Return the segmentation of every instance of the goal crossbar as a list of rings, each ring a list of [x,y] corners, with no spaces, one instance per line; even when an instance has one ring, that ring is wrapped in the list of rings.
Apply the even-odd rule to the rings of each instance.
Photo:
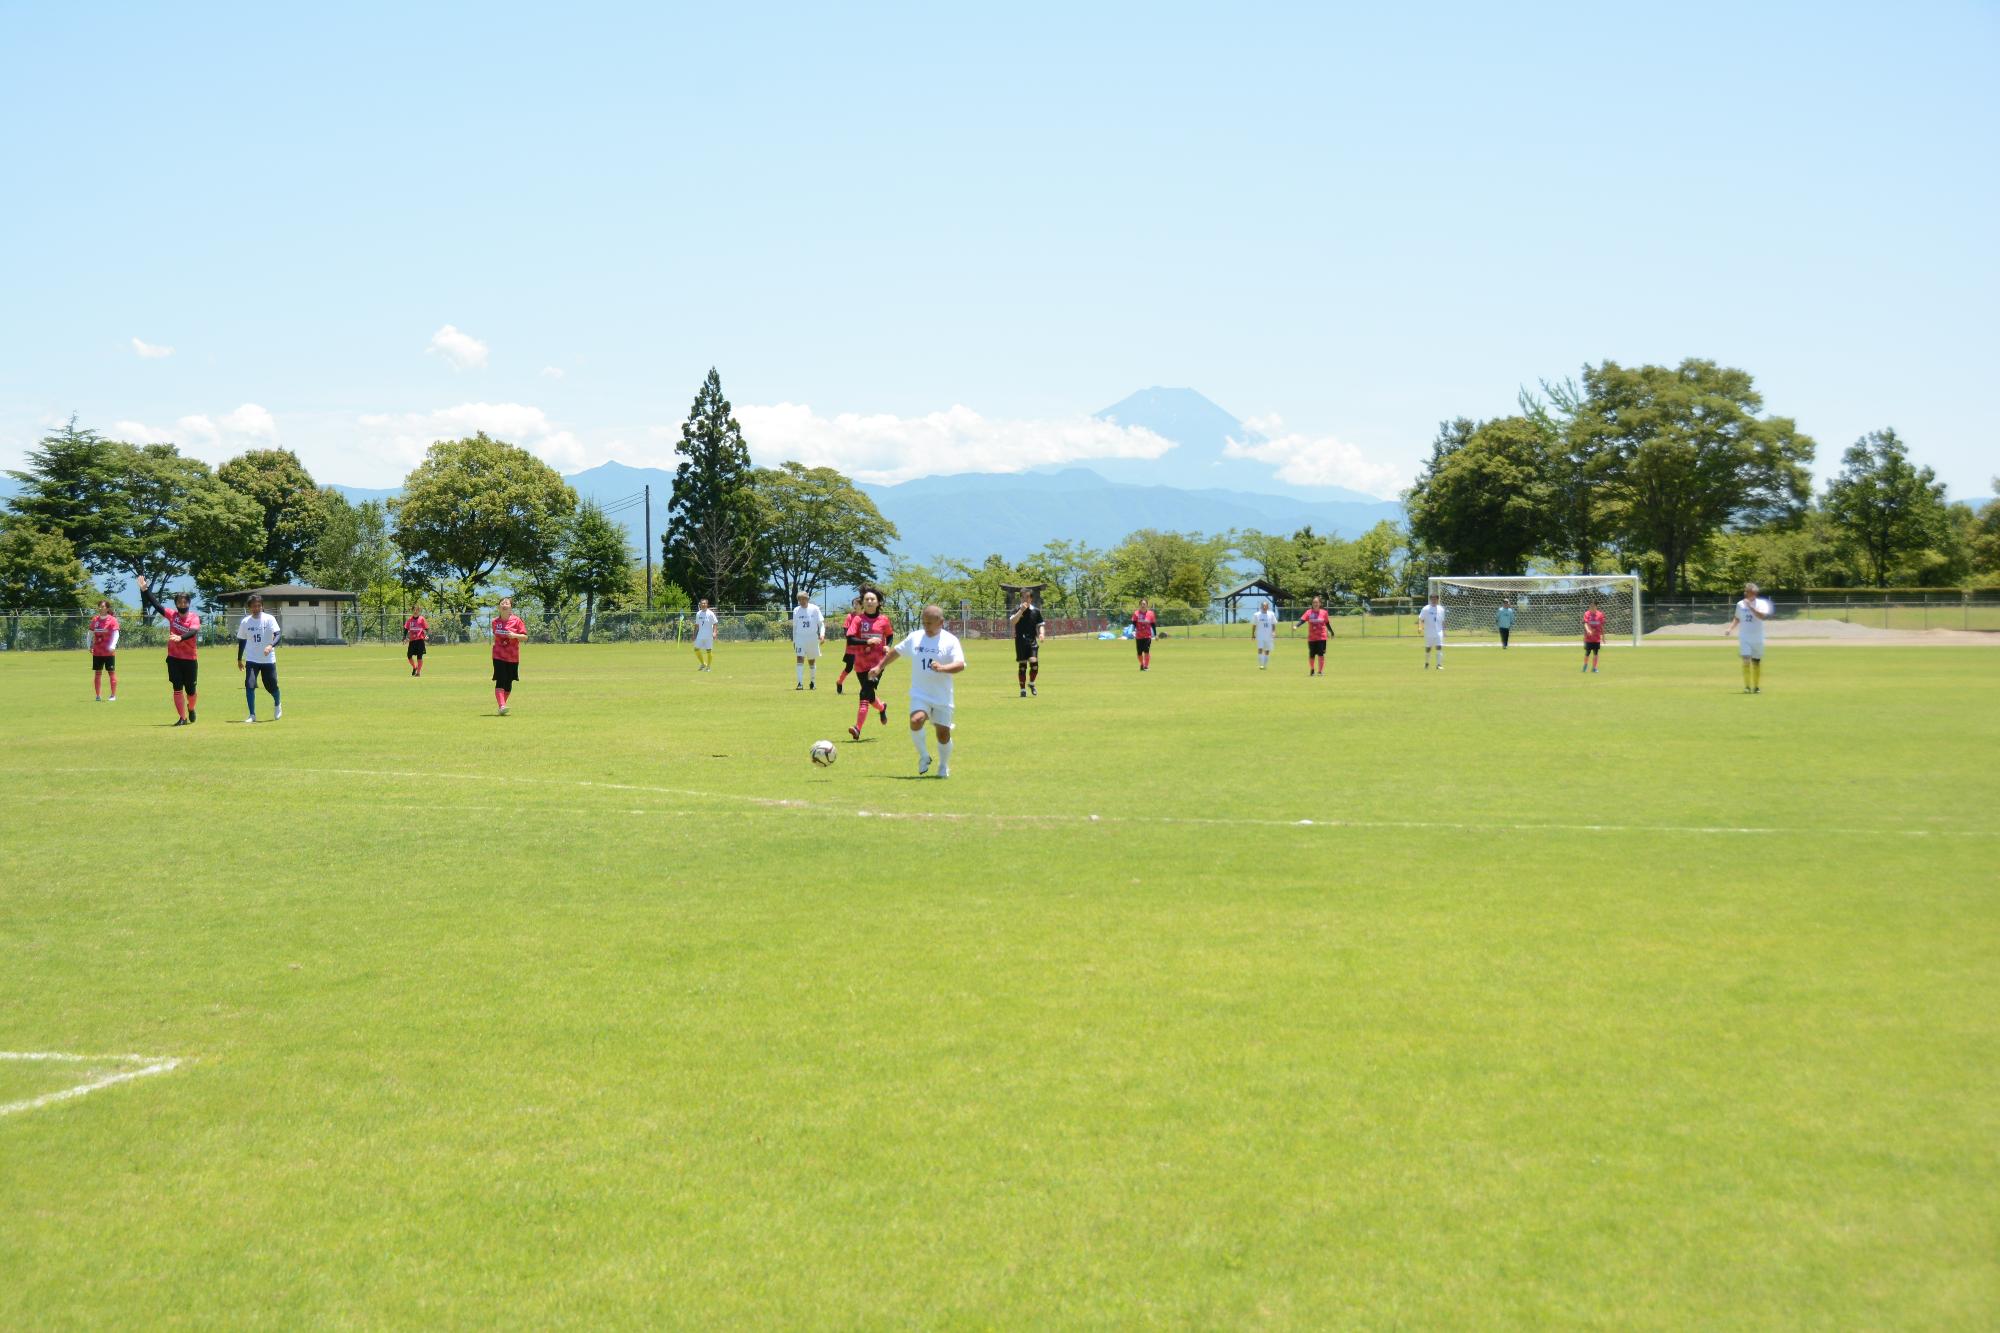
[[[1604,642],[1626,642],[1635,647],[1643,643],[1643,606],[1638,574],[1592,574],[1497,576],[1432,576],[1427,583],[1446,611],[1446,631],[1454,644],[1543,646],[1581,643],[1584,615],[1593,605],[1604,614]]]

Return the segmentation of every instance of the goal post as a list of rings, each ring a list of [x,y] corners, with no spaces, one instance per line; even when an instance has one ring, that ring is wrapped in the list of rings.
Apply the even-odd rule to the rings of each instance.
[[[1643,640],[1643,615],[1639,575],[1632,573],[1519,576],[1432,576],[1428,585],[1446,611],[1446,632],[1453,645],[1500,645],[1503,607],[1512,610],[1511,641],[1527,645],[1581,642],[1584,612],[1594,605],[1605,614],[1604,641],[1626,641],[1636,648]]]

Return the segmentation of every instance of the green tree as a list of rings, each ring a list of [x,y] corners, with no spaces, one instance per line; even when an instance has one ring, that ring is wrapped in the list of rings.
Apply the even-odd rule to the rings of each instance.
[[[38,528],[23,518],[13,517],[0,523],[0,612],[44,611],[74,612],[89,606],[92,594],[88,574],[69,540],[61,532]]]
[[[324,523],[303,573],[313,585],[356,593],[360,611],[378,617],[404,608],[411,593],[422,589],[405,587],[397,578],[398,553],[391,536],[385,502],[376,499],[355,505],[330,488],[320,494]]]
[[[1122,602],[1144,597],[1175,600],[1204,611],[1225,580],[1234,542],[1229,535],[1212,536],[1142,529],[1127,536],[1110,554],[1111,574],[1109,591],[1113,599]]]
[[[181,455],[175,445],[160,443],[138,446],[113,442],[113,457],[124,478],[123,512],[127,526],[118,544],[127,572],[146,575],[163,592],[173,578],[190,577],[204,596],[212,600],[222,592],[263,582],[261,513],[254,501],[220,481],[208,464]]]
[[[1451,448],[1434,452],[1433,461],[1410,491],[1408,506],[1411,535],[1447,560],[1456,572],[1466,574],[1517,575],[1525,572],[1533,555],[1555,543],[1553,466],[1545,428],[1527,417],[1515,416],[1484,422]]]
[[[1548,542],[1544,550],[1553,562],[1573,572],[1590,572],[1599,568],[1597,556],[1605,540],[1604,508],[1598,483],[1603,455],[1595,435],[1578,427],[1584,394],[1571,378],[1555,383],[1540,381],[1540,395],[1524,390],[1517,396],[1521,414],[1539,433],[1548,463],[1546,475],[1549,487]]]
[[[715,369],[711,368],[683,425],[666,529],[661,539],[663,564],[692,597],[708,596],[712,605],[737,605],[754,600],[761,581],[759,515],[748,449]]]
[[[279,583],[296,582],[310,562],[321,531],[328,520],[328,506],[319,487],[296,455],[285,449],[251,450],[222,464],[217,473],[219,479],[256,503],[261,510],[264,539],[260,557],[266,569],[264,581]]]
[[[133,522],[130,505],[127,447],[78,426],[74,415],[62,428],[46,436],[29,452],[25,469],[8,473],[23,486],[8,502],[8,509],[34,529],[60,534],[91,573],[106,578],[125,575],[135,567],[130,535]]]
[[[1901,559],[1943,542],[1948,536],[1948,511],[1944,484],[1936,480],[1933,468],[1912,466],[1905,446],[1892,428],[1868,433],[1845,451],[1842,472],[1829,484],[1823,507],[1862,554],[1871,580],[1878,587],[1888,586],[1890,569]]]
[[[1037,580],[1050,583],[1056,604],[1078,611],[1100,609],[1107,599],[1110,574],[1108,553],[1085,543],[1056,538],[1029,556],[1024,564],[1035,573]]]
[[[582,503],[573,518],[562,551],[563,582],[569,592],[583,599],[581,638],[587,644],[600,599],[614,598],[630,586],[632,563],[625,530],[594,503]]]
[[[1983,579],[2000,575],[2000,477],[1995,477],[1992,484],[1996,496],[1981,506],[1967,536],[1969,560],[1972,571]]]
[[[1236,546],[1241,557],[1251,565],[1253,576],[1280,590],[1285,598],[1294,597],[1307,583],[1299,545],[1292,537],[1252,530],[1239,534]]]
[[[1752,526],[1801,513],[1811,493],[1808,470],[1815,446],[1788,418],[1758,418],[1763,405],[1749,373],[1690,358],[1675,368],[1648,365],[1629,369],[1610,361],[1584,370],[1584,396],[1575,425],[1580,439],[1596,456],[1592,468],[1601,485],[1608,522],[1628,549],[1658,553],[1659,590],[1671,596],[1681,588],[1690,559],[1725,526]]]
[[[432,444],[421,464],[407,477],[401,497],[391,502],[395,542],[409,568],[446,599],[461,594],[468,610],[486,581],[503,566],[522,572],[551,568],[577,502],[573,491],[554,470],[526,450],[482,434]]]
[[[783,603],[790,606],[799,590],[811,593],[831,585],[858,586],[874,578],[874,556],[883,556],[899,534],[870,498],[839,471],[826,467],[809,468],[787,461],[777,468],[754,470],[751,481],[762,516],[762,545],[769,574]]]

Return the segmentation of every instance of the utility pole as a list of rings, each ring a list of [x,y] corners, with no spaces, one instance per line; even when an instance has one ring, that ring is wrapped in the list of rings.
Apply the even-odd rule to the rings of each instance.
[[[651,540],[650,483],[643,487],[644,499],[644,544],[646,568],[646,585],[645,604],[648,612],[653,609],[653,570]]]

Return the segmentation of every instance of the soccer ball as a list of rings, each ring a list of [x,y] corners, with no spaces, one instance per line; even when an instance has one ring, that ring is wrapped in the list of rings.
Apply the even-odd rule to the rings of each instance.
[[[837,757],[837,749],[831,740],[822,739],[813,744],[810,751],[810,757],[813,764],[820,767],[832,766]]]

